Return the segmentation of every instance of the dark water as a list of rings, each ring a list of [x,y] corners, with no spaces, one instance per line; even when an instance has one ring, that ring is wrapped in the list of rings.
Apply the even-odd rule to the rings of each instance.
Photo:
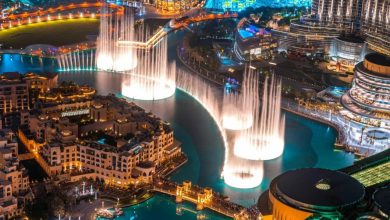
[[[174,96],[164,100],[152,101],[133,101],[147,110],[152,112],[170,123],[174,129],[174,135],[183,145],[183,149],[189,158],[189,162],[172,175],[171,179],[180,182],[184,180],[189,180],[202,186],[210,186],[214,189],[229,196],[231,200],[246,206],[250,206],[256,202],[259,195],[268,188],[270,181],[275,177],[285,171],[305,167],[319,167],[333,169],[338,169],[352,164],[354,159],[353,155],[333,150],[333,146],[336,136],[335,130],[328,126],[290,113],[286,113],[285,151],[282,157],[264,163],[264,178],[261,186],[254,189],[237,189],[227,186],[220,177],[224,158],[224,149],[222,140],[214,121],[197,101],[182,91],[177,90]],[[99,74],[89,73],[60,73],[59,80],[70,80],[94,86],[103,94],[112,93],[120,95],[122,76],[118,74],[101,72]]]
[[[183,151],[189,156],[189,162],[172,175],[171,180],[178,181],[189,180],[198,185],[211,187],[215,190],[229,196],[232,201],[248,206],[254,204],[261,193],[266,190],[271,180],[276,176],[287,170],[305,167],[318,167],[336,169],[346,166],[351,165],[354,159],[352,155],[341,152],[335,152],[332,147],[337,133],[330,127],[286,112],[286,121],[285,150],[282,157],[264,163],[264,178],[261,186],[253,189],[240,190],[227,186],[220,177],[224,156],[224,147],[216,126],[206,111],[192,97],[178,90],[173,97],[158,101],[134,101],[172,124],[176,138],[183,143]],[[198,215],[203,214],[210,219],[223,219],[210,212],[196,212],[190,204],[184,204],[182,208],[183,212],[176,213],[178,208],[172,199],[162,196],[158,196],[144,204],[128,208],[130,215],[134,210],[141,219],[196,219]],[[96,88],[100,94],[114,93],[119,95],[123,75],[113,73],[75,72],[71,73],[61,72],[58,80],[75,81],[81,84],[87,84]],[[1,56],[0,72],[17,71],[23,73],[27,72],[56,71],[55,61],[51,59],[43,59],[6,54]],[[175,48],[171,46],[170,52]]]

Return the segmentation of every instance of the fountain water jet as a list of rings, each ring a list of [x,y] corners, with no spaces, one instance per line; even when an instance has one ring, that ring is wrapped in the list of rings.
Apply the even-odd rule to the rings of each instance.
[[[122,95],[127,96],[125,97],[141,100],[157,100],[167,98],[174,94],[176,87],[175,79],[176,77],[176,67],[175,63],[169,63],[167,56],[167,38],[163,38],[150,52],[145,50],[142,55],[140,51],[140,57],[138,66],[132,72],[126,72],[130,77],[130,79],[122,84]]]
[[[137,66],[136,48],[121,47],[117,45],[118,40],[129,41],[134,41],[134,25],[133,12],[130,10],[126,10],[121,14],[113,13],[106,5],[101,8],[103,14],[108,14],[111,16],[100,16],[100,32],[97,41],[97,47],[96,58],[97,68],[101,70],[112,71],[118,72],[127,71],[133,69]]]
[[[252,188],[261,184],[263,176],[263,162],[260,160],[248,160],[243,158],[237,157],[228,145],[227,136],[226,132],[222,125],[222,114],[221,109],[220,96],[216,90],[210,85],[198,77],[184,72],[179,72],[177,76],[177,87],[189,94],[193,97],[206,109],[213,119],[217,126],[224,141],[225,153],[225,157],[223,171],[222,175],[226,184],[238,188]],[[258,106],[258,95],[256,92],[256,98],[254,100],[254,106]],[[253,80],[253,75],[249,76],[251,82],[257,84],[258,80]],[[255,73],[251,72],[249,73],[254,74]]]
[[[96,70],[96,66],[95,51],[93,50],[87,50],[83,51],[79,51],[63,54],[58,55],[56,58],[59,70],[60,71],[92,71]]]
[[[284,128],[285,120],[284,116],[281,116],[281,81],[276,80],[272,77],[270,81],[267,77],[264,83],[261,114],[259,118],[257,113],[255,115],[253,126],[249,129],[241,131],[236,140],[234,146],[234,154],[239,157],[251,160],[270,160],[279,157],[283,153],[284,147]],[[254,111],[258,113],[258,106]]]
[[[224,174],[223,172],[224,182],[228,185],[237,188],[242,188],[247,189],[256,187],[261,184],[263,177],[263,161],[259,160],[249,160],[237,157],[234,157],[234,155],[231,155],[232,157],[228,159],[228,163],[224,167]]]
[[[258,77],[256,77],[252,70],[246,67],[244,74],[244,78],[240,94],[231,92],[225,91],[223,101],[223,107],[222,124],[225,129],[234,130],[241,130],[250,128],[252,125],[255,112],[253,111],[258,103]]]

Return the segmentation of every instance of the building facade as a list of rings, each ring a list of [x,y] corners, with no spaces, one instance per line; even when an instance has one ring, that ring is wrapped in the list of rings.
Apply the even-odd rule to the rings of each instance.
[[[370,48],[380,53],[383,53],[390,56],[390,2],[387,0],[362,0],[361,21],[361,25],[362,23],[361,32],[365,36]]]
[[[49,89],[54,87],[57,83],[57,74],[45,74],[37,75],[39,74],[28,73],[23,75],[15,72],[9,72],[7,73],[3,73],[0,78],[0,111],[2,118],[2,126],[8,128],[16,128],[20,124],[22,119],[21,112],[28,110],[34,105],[37,100],[39,93],[45,92]]]
[[[271,35],[271,31],[269,29],[258,27],[250,23],[248,19],[244,18],[240,20],[237,26],[237,30],[235,36],[234,52],[239,59],[244,60],[260,60],[267,59],[271,58],[276,50],[277,46],[277,40]]]
[[[11,219],[21,215],[26,202],[31,200],[32,194],[29,183],[29,177],[26,169],[20,165],[18,155],[18,144],[16,139],[16,135],[9,129],[2,129],[0,132],[0,219]]]
[[[91,103],[84,114],[61,116],[61,111],[48,112],[43,109],[41,114],[29,116],[29,125],[19,130],[19,136],[22,141],[34,155],[38,162],[49,176],[59,176],[64,179],[74,181],[86,177],[123,187],[134,184],[150,182],[153,175],[157,173],[156,169],[164,162],[181,154],[180,144],[174,140],[173,131],[168,124],[150,113],[146,113],[143,109],[132,103],[127,102],[114,96],[96,96],[89,100],[85,100]]]

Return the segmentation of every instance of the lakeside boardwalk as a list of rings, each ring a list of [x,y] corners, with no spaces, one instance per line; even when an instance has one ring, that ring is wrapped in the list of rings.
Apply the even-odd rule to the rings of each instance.
[[[197,210],[201,210],[205,208],[209,209],[218,213],[234,219],[241,220],[252,220],[259,219],[260,213],[251,210],[247,208],[229,201],[228,201],[226,197],[216,192],[213,192],[211,188],[203,188],[192,184],[188,181],[184,181],[183,184],[178,184],[165,179],[155,179],[153,185],[152,189],[153,191],[168,195],[175,197],[176,202],[179,203],[185,201],[192,203],[196,205]]]

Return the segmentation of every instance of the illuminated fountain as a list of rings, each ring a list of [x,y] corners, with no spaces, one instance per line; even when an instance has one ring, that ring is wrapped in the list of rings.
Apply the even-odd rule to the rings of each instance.
[[[238,188],[252,188],[261,184],[263,176],[263,161],[259,160],[249,160],[245,158],[241,158],[234,154],[233,147],[228,145],[227,136],[226,132],[222,125],[222,117],[220,95],[216,89],[197,76],[182,72],[177,73],[177,87],[189,94],[194,98],[206,109],[213,119],[217,126],[223,139],[225,148],[225,157],[223,171],[222,175],[226,184]],[[247,85],[254,86],[253,91],[257,86],[257,80],[252,80],[256,77],[253,72],[250,71],[246,73],[249,81],[244,83]],[[258,95],[254,94],[257,98],[252,99],[253,102],[252,107],[259,106]],[[260,111],[252,110],[253,114]]]
[[[91,71],[96,70],[96,62],[94,49],[89,51],[78,51],[70,53],[62,54],[58,55],[56,58],[59,69],[59,71]]]
[[[256,187],[261,184],[263,177],[264,170],[263,169],[263,160],[249,160],[237,157],[233,154],[231,154],[228,159],[226,164],[225,164],[223,173],[224,181],[227,185],[237,188],[244,188],[244,189]]]
[[[244,78],[240,94],[232,92],[225,91],[223,99],[223,108],[222,123],[224,128],[231,130],[241,130],[250,128],[252,126],[254,113],[255,105],[258,105],[258,79],[251,69],[246,69],[244,74]]]
[[[276,80],[272,77],[270,81],[267,77],[264,83],[261,113],[256,106],[255,108],[255,114],[253,126],[251,128],[241,131],[237,137],[234,144],[234,154],[239,157],[251,160],[270,160],[279,157],[283,153],[284,147],[284,130],[285,120],[284,116],[281,116],[281,81]]]
[[[168,63],[167,38],[163,38],[151,51],[141,51],[137,67],[134,70],[126,72],[129,76],[129,79],[122,84],[122,95],[131,98],[141,100],[157,100],[166,98],[171,96],[175,93],[176,85],[175,79],[176,77],[176,67],[175,63]]]
[[[180,71],[177,75],[177,87],[190,95],[198,101],[208,112],[211,116],[218,127],[226,144],[226,135],[221,123],[220,98],[217,93],[216,89],[197,76],[186,72]]]
[[[133,13],[129,10],[125,10],[122,14],[114,13],[106,6],[101,9],[103,14],[111,14],[111,16],[100,16],[100,32],[97,41],[97,53],[96,51],[97,68],[101,70],[121,72],[126,71],[133,69],[137,66],[136,48],[122,47],[118,46],[117,42],[120,40],[127,41],[134,41],[134,24]]]

